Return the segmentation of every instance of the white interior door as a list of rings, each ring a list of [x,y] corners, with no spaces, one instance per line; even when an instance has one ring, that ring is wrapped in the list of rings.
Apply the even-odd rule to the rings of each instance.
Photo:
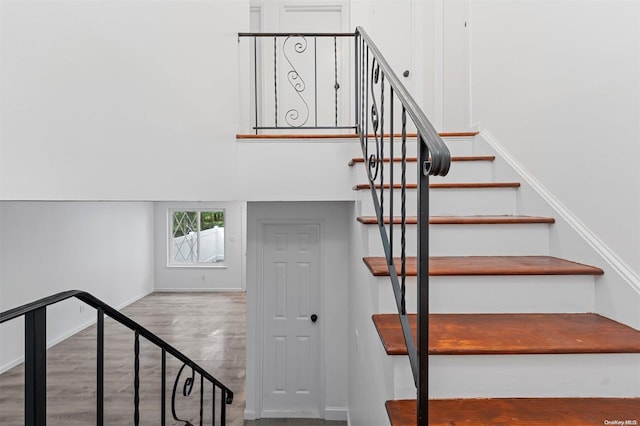
[[[319,417],[319,328],[322,320],[318,318],[320,303],[320,270],[319,225],[294,225],[264,224],[262,273],[263,281],[263,344],[262,417]]]

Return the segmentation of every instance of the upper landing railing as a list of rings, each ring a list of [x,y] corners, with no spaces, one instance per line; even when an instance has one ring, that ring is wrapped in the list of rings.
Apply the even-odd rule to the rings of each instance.
[[[167,385],[168,365],[167,354],[179,363],[180,367],[171,369],[177,371],[173,384],[170,403],[171,407],[171,425],[175,422],[187,426],[195,424],[226,425],[226,405],[233,402],[233,392],[197,364],[175,348],[142,326],[90,294],[82,291],[73,290],[64,292],[0,313],[0,324],[24,316],[25,324],[25,370],[24,425],[46,426],[47,417],[46,413],[47,403],[46,392],[47,364],[46,313],[47,307],[70,298],[76,298],[96,309],[97,317],[96,352],[96,425],[102,426],[105,422],[104,412],[105,388],[104,320],[105,315],[131,330],[134,336],[131,354],[134,362],[133,380],[134,394],[131,403],[134,410],[130,424],[140,425],[141,408],[140,403],[140,349],[142,338],[161,350],[160,369],[160,394],[156,396],[145,394],[145,400],[149,401],[156,397],[159,402],[160,412],[157,417],[163,426],[167,423]],[[190,410],[177,406],[176,397],[179,392],[182,396],[181,401],[192,394],[195,388],[199,393],[199,401],[189,406]],[[220,393],[220,411],[216,414],[216,388]],[[204,412],[205,398],[210,411]],[[185,376],[184,383],[179,383],[184,371]],[[122,353],[118,355],[124,358],[127,354]]]
[[[359,137],[387,265],[417,391],[418,403],[417,425],[428,425],[429,255],[429,176],[448,174],[451,159],[448,149],[422,110],[363,28],[358,27],[354,33],[333,33],[329,34],[241,33],[239,37],[251,39],[252,80],[251,85],[254,125],[254,131],[297,132],[308,129],[328,129],[338,132],[352,129]],[[417,311],[418,323],[416,340],[412,334],[406,304],[407,255],[406,251],[407,200],[410,194],[407,190],[407,145],[416,139],[417,168],[411,176],[417,175],[417,216]]]

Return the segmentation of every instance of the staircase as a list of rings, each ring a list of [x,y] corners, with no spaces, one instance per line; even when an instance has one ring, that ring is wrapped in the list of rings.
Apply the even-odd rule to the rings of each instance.
[[[594,292],[602,269],[549,255],[549,240],[554,218],[528,215],[517,208],[519,182],[496,182],[493,178],[494,155],[478,155],[474,134],[442,134],[452,154],[451,171],[445,178],[434,178],[430,186],[430,248],[429,425],[540,425],[544,424],[587,425],[619,424],[636,425],[640,423],[640,332],[594,313]],[[385,403],[391,426],[416,425],[416,390],[406,356],[407,352],[389,279],[389,273],[379,235],[375,211],[370,199],[369,183],[359,183],[353,189],[362,194],[358,221],[365,228],[367,256],[363,260],[375,290],[378,312],[371,317],[384,350],[392,360],[386,374],[391,378],[393,398]],[[416,313],[416,238],[416,212],[415,157],[408,157],[407,208],[407,312]],[[354,170],[354,179],[367,182],[363,158],[354,158],[348,163]],[[393,224],[385,217],[386,226],[399,227],[399,217],[394,215]],[[385,158],[387,166],[399,167],[398,159]],[[393,244],[399,246],[400,232],[394,232]],[[415,340],[415,315],[409,315]]]

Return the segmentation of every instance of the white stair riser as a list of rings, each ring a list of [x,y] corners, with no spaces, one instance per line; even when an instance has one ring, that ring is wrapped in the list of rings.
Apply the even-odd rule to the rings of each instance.
[[[595,311],[594,293],[595,283],[593,276],[582,275],[532,276],[524,275],[520,276],[442,276],[430,277],[430,312],[435,313],[582,313]],[[378,287],[379,313],[397,313],[390,277],[373,277]],[[415,313],[417,309],[417,292],[416,277],[406,277],[406,305],[408,313]]]
[[[432,183],[449,182],[491,182],[493,179],[492,164],[490,161],[456,161],[451,163],[451,168],[448,174],[443,177],[438,176],[429,178]],[[359,163],[353,166],[353,170],[354,182],[365,182],[367,178],[366,171],[366,167],[364,163]],[[407,163],[406,174],[406,183],[417,183],[417,163]],[[401,164],[394,161],[393,166],[393,175],[394,183],[400,183],[402,175]],[[386,184],[390,182],[391,172],[389,163],[384,163],[383,176]]]
[[[516,214],[516,188],[484,188],[480,189],[439,188],[430,190],[430,215],[453,215],[457,216],[472,215],[511,215]],[[358,191],[362,204],[362,215],[375,215],[370,189]],[[415,188],[406,191],[406,215],[416,215],[417,209],[417,194]],[[399,216],[401,207],[400,203],[401,199],[400,190],[394,190],[394,213]],[[384,191],[385,215],[388,215],[389,207],[389,191]]]
[[[480,255],[485,256],[518,255],[547,255],[549,251],[549,224],[476,224],[472,225],[430,225],[430,256],[469,256]],[[362,225],[368,227],[369,237],[369,256],[383,256],[384,252],[378,226],[374,225]],[[417,255],[417,225],[407,225],[405,236],[406,255],[411,256]],[[394,255],[400,255],[401,241],[400,225],[395,225],[393,231]],[[387,226],[387,236],[390,228]]]
[[[474,139],[473,135],[469,137],[443,138],[443,139],[450,152],[451,156],[463,156],[476,155],[475,148]]]
[[[475,155],[474,144],[474,136],[469,136],[467,137],[446,137],[442,138],[450,152],[451,156],[464,156]],[[416,138],[407,138],[406,149],[407,155],[408,157],[417,156],[417,147]],[[394,139],[394,156],[401,157],[401,140],[397,135]],[[384,137],[384,156],[387,157],[390,155],[390,150],[389,137]],[[376,149],[375,139],[371,137],[369,139],[369,154],[375,153]]]
[[[511,397],[640,397],[640,354],[546,354],[542,355],[445,355],[430,356],[429,365],[430,378],[429,387],[429,395],[431,399],[446,398],[488,398]],[[394,356],[395,399],[415,398],[415,390],[407,356]]]

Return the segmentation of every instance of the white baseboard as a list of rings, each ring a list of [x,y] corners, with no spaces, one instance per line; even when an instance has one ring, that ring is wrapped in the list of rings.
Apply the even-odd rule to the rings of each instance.
[[[257,419],[257,416],[255,411],[253,410],[249,410],[245,409],[244,414],[244,419],[247,420],[253,420]]]
[[[152,288],[147,290],[139,295],[135,296],[127,301],[124,302],[115,307],[115,309],[120,310],[133,303],[151,294],[156,290]]]
[[[328,421],[348,421],[348,411],[347,407],[325,407],[324,414],[324,419]]]
[[[493,135],[484,128],[479,136],[483,138],[491,147],[495,149],[510,166],[560,215],[563,219],[567,221],[576,232],[601,256],[610,264],[613,269],[623,277],[631,285],[640,293],[640,276],[633,271],[629,266],[616,255],[614,251],[603,242],[585,225],[538,180],[511,155],[497,140]]]
[[[569,209],[557,198],[517,160],[511,154],[488,130],[482,129],[479,136],[499,154],[515,172],[519,174],[523,179],[553,209],[559,217],[563,219],[580,238],[584,240],[593,251],[598,256],[607,264],[611,271],[618,275],[640,300],[640,276],[619,257],[614,251],[597,236]]]
[[[262,414],[260,418],[299,418],[301,419],[305,418],[312,419],[317,419],[320,417],[318,411],[287,410],[263,410]]]

